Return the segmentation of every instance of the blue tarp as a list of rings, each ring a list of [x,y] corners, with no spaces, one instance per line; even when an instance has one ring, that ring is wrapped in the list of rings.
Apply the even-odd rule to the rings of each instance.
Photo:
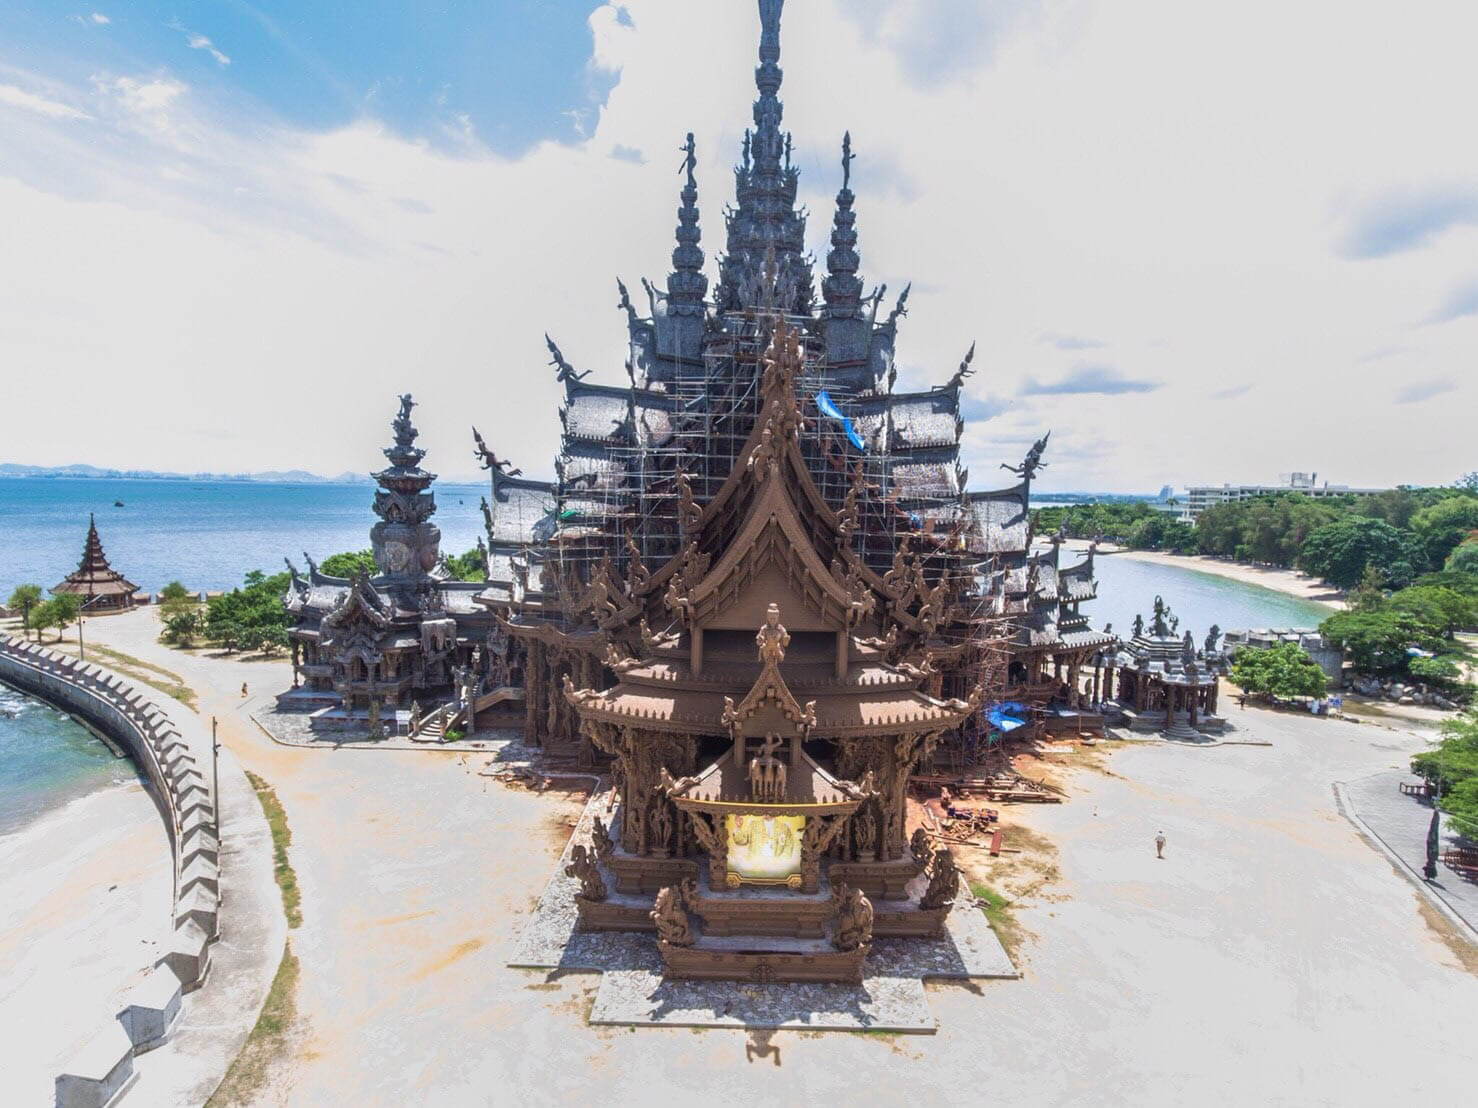
[[[1013,709],[1025,711],[1024,707],[1013,702],[991,705],[985,711],[985,719],[994,727],[1003,732],[1007,733],[1025,725],[1025,721],[1009,714],[1009,710]]]
[[[865,451],[866,447],[863,439],[853,426],[851,422],[836,406],[826,391],[822,390],[816,394],[816,402],[819,410],[829,417],[840,422],[847,437],[857,449]]]

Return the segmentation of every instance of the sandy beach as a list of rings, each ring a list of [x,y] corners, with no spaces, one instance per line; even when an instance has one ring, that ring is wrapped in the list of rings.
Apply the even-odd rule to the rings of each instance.
[[[1177,555],[1154,551],[1130,550],[1111,543],[1103,543],[1098,546],[1098,554],[1200,572],[1276,591],[1303,600],[1326,605],[1332,609],[1343,609],[1346,605],[1344,593],[1297,570],[1235,562],[1202,555]],[[1088,541],[1075,539],[1064,541],[1064,549],[1080,553],[1088,548]]]
[[[0,839],[0,1073],[6,1074],[6,1100],[19,1104],[51,1104],[54,1079],[63,1058],[117,1009],[122,995],[148,972],[170,930],[173,870],[167,835],[157,809],[141,783],[135,782],[83,796]]]

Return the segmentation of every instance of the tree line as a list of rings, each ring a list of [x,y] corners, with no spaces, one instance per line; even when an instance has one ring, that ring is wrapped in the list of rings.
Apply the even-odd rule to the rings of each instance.
[[[1478,574],[1478,547],[1467,542],[1478,530],[1478,474],[1469,474],[1453,487],[1398,488],[1368,496],[1346,496],[1315,499],[1293,491],[1215,505],[1203,510],[1193,527],[1143,503],[1099,503],[1039,509],[1035,516],[1038,535],[1062,530],[1068,537],[1090,539],[1101,537],[1135,549],[1204,554],[1283,567],[1297,567],[1342,589],[1355,588],[1373,568],[1383,589],[1403,589],[1422,575],[1449,569]]]

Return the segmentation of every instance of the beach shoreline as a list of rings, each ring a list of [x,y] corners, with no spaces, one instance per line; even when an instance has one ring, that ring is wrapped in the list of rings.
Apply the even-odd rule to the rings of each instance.
[[[141,781],[135,780],[76,797],[0,837],[0,1071],[11,1077],[7,1090],[18,1103],[50,1103],[57,1069],[91,1028],[119,1006],[124,993],[147,974],[169,939],[173,900],[173,865],[168,838],[152,797]]]
[[[1097,556],[1108,556],[1209,574],[1248,585],[1260,587],[1302,600],[1326,606],[1332,614],[1347,607],[1346,595],[1336,588],[1296,570],[1229,561],[1205,555],[1179,555],[1156,551],[1133,550],[1110,543],[1100,543]],[[1063,542],[1064,549],[1084,553],[1090,544],[1087,540],[1070,539]]]

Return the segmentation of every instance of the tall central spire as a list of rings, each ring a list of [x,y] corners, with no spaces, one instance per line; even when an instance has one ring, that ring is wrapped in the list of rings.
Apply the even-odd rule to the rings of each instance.
[[[779,33],[783,0],[758,0],[761,34],[755,79],[759,95],[753,106],[754,129],[745,133],[743,162],[735,169],[737,206],[727,213],[727,243],[716,300],[721,310],[743,310],[773,299],[775,307],[787,312],[809,313],[813,298],[813,280],[810,261],[804,253],[805,217],[794,209],[799,172],[790,162],[790,136],[781,131],[782,107],[778,94],[782,79]],[[772,254],[775,260],[766,273],[766,258]]]

